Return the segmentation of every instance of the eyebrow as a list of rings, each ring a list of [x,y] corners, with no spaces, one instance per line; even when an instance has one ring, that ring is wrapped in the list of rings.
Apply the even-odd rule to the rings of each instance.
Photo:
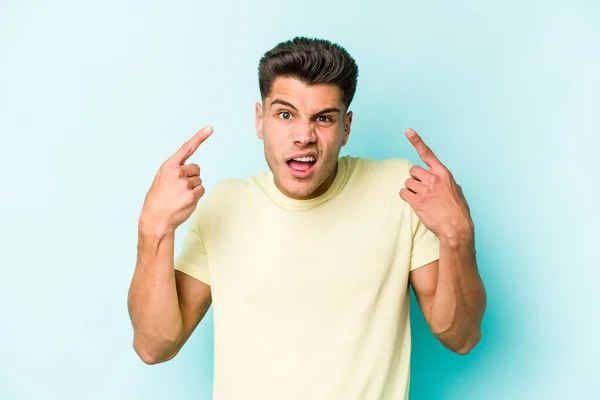
[[[270,103],[271,107],[275,104],[279,104],[290,107],[296,111],[298,111],[298,109],[292,104],[284,100],[280,99],[275,99]],[[315,116],[331,112],[335,112],[340,113],[341,111],[336,107],[331,107],[324,109],[314,114],[314,116]]]

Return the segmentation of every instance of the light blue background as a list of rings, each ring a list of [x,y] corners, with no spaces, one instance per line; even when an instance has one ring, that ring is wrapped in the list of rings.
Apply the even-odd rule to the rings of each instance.
[[[359,88],[351,108],[355,113],[351,140],[341,153],[376,158],[403,156],[420,162],[402,132],[409,126],[418,131],[464,187],[476,225],[478,260],[489,298],[482,343],[465,358],[445,350],[431,335],[417,309],[413,308],[412,399],[527,399],[600,398],[597,374],[600,354],[598,231],[598,163],[600,92],[600,7],[597,1],[394,2],[324,1],[282,2],[30,1],[2,0],[0,10],[0,269],[0,399],[209,399],[212,387],[212,313],[207,317],[178,356],[168,363],[148,367],[135,356],[126,304],[127,291],[136,260],[137,221],[144,196],[160,163],[205,124],[214,125],[215,133],[190,161],[200,163],[208,190],[221,179],[248,176],[266,168],[261,145],[254,132],[254,103],[258,100],[257,63],[262,54],[277,43],[299,35],[324,37],[346,46],[360,66]],[[177,233],[176,250],[180,249],[184,224]]]

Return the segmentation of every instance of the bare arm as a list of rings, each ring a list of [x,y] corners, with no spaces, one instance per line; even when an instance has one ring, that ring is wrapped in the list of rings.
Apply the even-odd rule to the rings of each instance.
[[[409,278],[423,313],[434,335],[448,348],[460,354],[467,354],[481,339],[481,324],[486,306],[486,296],[483,284],[479,274],[476,260],[474,240],[474,227],[469,208],[461,187],[456,182],[452,174],[441,162],[413,129],[406,129],[406,135],[429,170],[416,166],[409,168],[410,175],[400,193],[400,197],[409,203],[423,224],[439,239],[440,247],[439,260],[410,272]]]
[[[444,346],[459,354],[467,354],[479,341],[481,337],[481,324],[486,306],[486,297],[485,290],[477,269],[474,246],[467,243],[463,244],[452,243],[446,240],[440,240],[440,259],[411,272],[409,279],[422,312],[432,332]]]
[[[205,127],[186,143],[161,166],[146,196],[138,224],[138,253],[136,265],[128,295],[128,309],[134,331],[133,348],[145,363],[154,364],[169,360],[177,354],[207,311],[211,303],[211,292],[209,286],[174,269],[174,236],[176,228],[189,218],[205,191],[200,178],[200,167],[195,164],[185,165],[185,162],[212,132],[212,128]]]
[[[177,354],[206,313],[211,303],[211,295],[210,286],[179,271],[174,271],[174,232],[161,234],[144,232],[140,227],[138,247],[138,258],[128,297],[128,307],[134,330],[133,346],[136,352],[145,363],[154,364],[170,360]]]

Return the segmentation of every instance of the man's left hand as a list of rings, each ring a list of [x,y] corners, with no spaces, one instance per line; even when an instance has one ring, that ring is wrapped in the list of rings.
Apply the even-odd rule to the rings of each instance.
[[[405,187],[400,190],[399,194],[402,199],[409,203],[423,224],[440,239],[473,241],[473,224],[470,214],[470,210],[461,188],[455,181],[451,173],[439,160],[413,129],[408,128],[405,133],[423,161],[430,168],[427,170],[419,166],[412,166],[410,170],[411,178],[406,180]]]

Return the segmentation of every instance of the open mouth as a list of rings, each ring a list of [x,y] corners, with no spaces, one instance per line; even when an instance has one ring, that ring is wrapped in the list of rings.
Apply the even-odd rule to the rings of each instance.
[[[302,157],[298,157],[287,161],[289,169],[293,176],[301,178],[310,175],[316,163],[316,158],[312,156],[306,156]]]

